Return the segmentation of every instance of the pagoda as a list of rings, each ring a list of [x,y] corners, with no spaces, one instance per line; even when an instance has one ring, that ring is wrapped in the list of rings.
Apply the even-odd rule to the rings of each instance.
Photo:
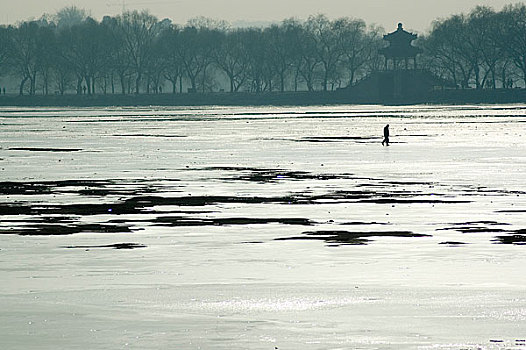
[[[389,70],[410,69],[408,62],[412,59],[413,63],[413,69],[417,70],[417,65],[416,56],[422,52],[422,49],[412,46],[412,41],[417,40],[417,35],[404,30],[402,23],[398,23],[398,27],[396,31],[390,33],[383,36],[383,39],[389,42],[389,46],[378,51],[385,57],[385,70]]]
[[[420,48],[413,46],[412,42],[417,39],[417,35],[404,30],[400,22],[396,31],[382,36],[390,45],[378,51],[385,57],[385,69],[374,70],[354,85],[345,89],[350,102],[359,103],[419,103],[427,101],[434,95],[435,91],[451,88],[456,88],[456,84],[437,77],[430,71],[423,69],[417,69],[417,56],[423,52]]]

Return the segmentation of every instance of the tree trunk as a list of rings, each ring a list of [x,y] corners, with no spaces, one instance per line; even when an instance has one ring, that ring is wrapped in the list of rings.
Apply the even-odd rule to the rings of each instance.
[[[492,89],[495,90],[496,88],[496,76],[494,67],[491,71],[492,81]]]
[[[91,95],[91,82],[90,77],[86,75],[84,79],[85,79],[87,90],[87,94],[90,95]]]
[[[135,81],[135,94],[139,94],[140,90],[140,83],[142,76],[143,75],[139,73],[137,76],[136,80]]]
[[[322,85],[323,89],[323,91],[327,91],[328,79],[328,70],[325,66],[324,72],[324,76]]]
[[[312,82],[310,79],[306,81],[308,90],[310,92],[314,91],[313,84],[312,86]]]
[[[119,74],[119,76],[121,88],[122,95],[125,95],[126,93],[126,86],[124,74],[122,73],[123,74]]]
[[[230,92],[233,93],[234,91],[234,78],[232,74],[228,74],[228,76],[230,80]]]
[[[183,91],[182,82],[182,78],[183,78],[182,74],[180,75],[179,76],[179,93],[182,93]]]
[[[46,94],[46,97],[49,93],[49,87],[48,89],[49,83],[49,79],[47,74],[45,74],[44,77],[44,86],[43,91],[45,96]]]
[[[349,71],[350,75],[349,80],[349,86],[353,86],[355,80],[356,72],[356,67],[355,69],[353,65],[352,67],[354,68],[350,68]]]
[[[478,64],[474,69],[475,77],[476,89],[481,89],[480,78],[480,72],[478,66]]]
[[[193,91],[195,92],[196,90],[196,76],[190,76],[191,86]]]
[[[32,76],[31,78],[30,76],[30,93],[31,95],[35,95],[36,93],[36,76]]]
[[[297,92],[298,90],[298,72],[296,72],[294,79],[294,91]]]
[[[82,78],[78,77],[77,78],[77,95],[83,94],[82,93]]]
[[[203,69],[202,87],[202,92],[205,93],[206,91],[205,92],[206,86],[206,68]]]
[[[26,82],[28,79],[28,77],[24,77],[21,82],[20,84],[19,91],[19,95],[22,96],[23,94],[24,86]]]

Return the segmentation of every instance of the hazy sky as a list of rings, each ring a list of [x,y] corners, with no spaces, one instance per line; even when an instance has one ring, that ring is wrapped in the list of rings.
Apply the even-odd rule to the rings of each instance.
[[[271,21],[279,21],[285,18],[294,17],[304,19],[313,14],[323,13],[332,18],[344,16],[360,18],[365,20],[369,24],[375,23],[382,26],[388,30],[395,29],[398,22],[403,22],[405,28],[420,32],[428,30],[433,19],[444,17],[454,13],[465,12],[477,5],[486,5],[500,10],[505,4],[521,2],[505,0],[319,0],[134,0],[124,0],[124,6],[127,10],[136,9],[148,9],[155,15],[161,18],[169,18],[178,23],[183,24],[192,17],[203,16],[226,20],[231,22],[242,21],[250,22]],[[29,18],[38,18],[44,13],[53,13],[64,7],[74,5],[90,11],[93,17],[100,19],[104,15],[114,15],[120,13],[123,8],[123,0],[0,0],[0,22],[12,24]]]

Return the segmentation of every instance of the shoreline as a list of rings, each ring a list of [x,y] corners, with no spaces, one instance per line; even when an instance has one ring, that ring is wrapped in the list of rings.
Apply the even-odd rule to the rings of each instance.
[[[62,95],[22,95],[0,95],[0,106],[35,107],[93,107],[116,106],[213,106],[296,106],[319,105],[368,104],[393,105],[439,104],[450,104],[454,105],[467,104],[497,104],[526,103],[526,89],[511,89],[481,90],[465,89],[439,90],[420,96],[408,96],[396,98],[383,99],[375,96],[360,94],[360,91],[342,89],[337,91],[325,92],[286,92],[248,93],[244,92],[230,93],[226,92],[208,93],[175,93],[127,95],[113,94],[79,95],[74,94]]]

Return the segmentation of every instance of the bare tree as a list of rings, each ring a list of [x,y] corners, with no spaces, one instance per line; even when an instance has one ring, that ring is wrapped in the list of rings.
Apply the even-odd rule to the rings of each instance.
[[[7,63],[7,59],[9,58],[10,50],[11,50],[10,45],[10,32],[7,27],[1,26],[0,27],[0,76],[4,73],[4,69],[5,69],[10,66]]]
[[[12,66],[16,74],[20,77],[19,94],[23,95],[26,83],[29,79],[30,84],[29,91],[29,95],[34,95],[36,91],[36,81],[39,65],[39,51],[38,35],[39,27],[36,21],[30,22],[23,22],[16,28],[10,26],[11,52],[10,58]]]
[[[184,68],[186,76],[190,81],[192,91],[197,92],[199,82],[201,85],[202,89],[206,89],[203,83],[206,79],[206,70],[212,62],[214,49],[217,42],[217,32],[203,25],[198,25],[192,25],[186,26],[180,33],[179,45],[177,51]],[[201,77],[199,81],[197,79]]]
[[[82,82],[85,82],[88,95],[95,93],[96,80],[105,70],[109,64],[109,59],[111,51],[111,44],[110,40],[111,36],[107,27],[88,17],[84,22],[65,28],[59,32],[59,36],[61,51],[64,59],[75,73],[77,77],[77,93],[80,93]]]
[[[522,73],[524,83],[526,87],[526,4],[517,4],[515,5],[509,5],[504,8],[502,12],[498,15],[498,19],[500,35],[502,39],[499,41],[502,48],[514,64]]]
[[[181,38],[180,36],[181,32],[180,28],[174,25],[172,25],[163,30],[160,35],[159,42],[160,43],[159,52],[164,62],[164,69],[163,73],[165,79],[171,82],[172,86],[172,93],[176,93],[177,84],[179,84],[179,92],[182,92],[182,82],[184,74],[183,63],[181,59],[181,55],[178,52]]]
[[[287,75],[292,68],[296,57],[295,47],[294,43],[297,27],[291,22],[284,21],[279,25],[273,25],[265,29],[264,34],[267,38],[269,46],[269,50],[267,53],[268,60],[279,81],[279,87],[281,92],[285,91],[285,79]]]
[[[307,30],[304,23],[299,22],[293,19],[285,20],[287,26],[289,27],[289,32],[291,36],[291,46],[293,49],[294,55],[292,61],[294,72],[294,90],[297,91],[299,81],[302,80],[306,85],[308,91],[313,91],[315,82],[317,69],[320,63],[317,55],[316,54],[316,42]]]
[[[380,49],[383,48],[385,43],[383,39],[382,34],[386,31],[381,27],[372,25],[368,29],[366,35],[364,39],[367,44],[365,54],[367,58],[364,65],[364,75],[381,70],[384,65],[384,59],[380,53]]]
[[[108,69],[110,73],[110,78],[112,82],[112,92],[115,88],[115,84],[114,79],[118,79],[122,94],[124,95],[129,87],[127,84],[128,79],[132,73],[131,72],[131,63],[128,57],[125,42],[124,34],[120,28],[117,18],[106,16],[103,19],[101,24],[106,27],[108,36],[107,38],[109,47],[108,58]]]
[[[250,35],[246,29],[238,29],[227,32],[220,32],[218,44],[213,52],[213,59],[216,66],[225,73],[229,80],[230,86],[230,92],[237,92],[246,81],[248,77],[249,59],[247,43],[250,39]]]
[[[82,9],[75,6],[71,6],[60,9],[53,17],[57,27],[59,30],[65,28],[70,27],[75,25],[79,25],[85,21],[88,18],[89,14],[85,9]]]
[[[480,83],[479,77],[480,73],[480,52],[473,52],[473,47],[476,46],[466,25],[467,21],[464,15],[455,15],[447,19],[434,22],[433,29],[426,42],[426,47],[428,54],[433,55],[438,63],[442,65],[451,72],[452,78],[464,88],[468,88],[474,73],[477,87]]]
[[[49,94],[49,87],[51,84],[54,63],[57,58],[58,47],[56,37],[54,25],[48,25],[46,26],[40,26],[37,34],[38,66],[39,64],[38,70],[42,78],[42,87],[44,96]]]
[[[329,79],[335,75],[339,63],[342,56],[342,52],[341,47],[338,43],[338,32],[341,31],[342,22],[335,21],[331,21],[324,15],[310,16],[305,24],[307,32],[311,40],[314,44],[313,46],[314,52],[323,69],[322,84],[323,91],[327,91]]]
[[[478,6],[468,14],[468,26],[470,34],[472,38],[470,42],[473,43],[473,49],[477,51],[480,55],[480,61],[479,66],[481,70],[478,77],[479,81],[477,84],[478,89],[487,86],[496,89],[496,66],[503,56],[502,51],[497,43],[499,39],[495,30],[497,27],[497,20],[496,13],[489,7]]]
[[[349,77],[348,84],[351,87],[354,83],[360,70],[364,68],[365,64],[370,58],[368,49],[372,44],[370,38],[366,32],[366,26],[365,21],[346,18],[342,18],[335,21],[338,23],[334,26],[339,29],[337,33],[341,52],[342,52],[342,63],[348,72]]]
[[[135,76],[135,93],[140,94],[140,85],[152,55],[152,49],[155,37],[160,33],[160,27],[157,18],[146,11],[139,12],[137,11],[128,11],[117,17],[118,28],[121,32],[122,38],[124,42],[124,52],[129,60],[129,65]]]

